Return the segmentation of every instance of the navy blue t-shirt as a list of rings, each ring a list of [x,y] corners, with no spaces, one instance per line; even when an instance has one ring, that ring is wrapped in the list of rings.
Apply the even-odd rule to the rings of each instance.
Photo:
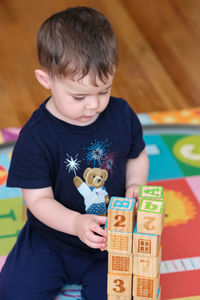
[[[13,152],[7,183],[8,187],[17,187],[27,189],[32,189],[43,188],[51,186],[53,190],[55,199],[66,207],[78,212],[83,213],[103,214],[106,210],[105,200],[113,196],[125,196],[125,166],[128,158],[136,158],[145,147],[143,138],[141,125],[137,116],[126,102],[119,98],[111,97],[107,108],[101,113],[96,121],[90,125],[82,126],[73,125],[56,118],[46,108],[47,99],[33,114],[21,131]],[[37,229],[40,234],[59,247],[74,252],[74,248],[82,250],[90,253],[99,251],[90,248],[80,241],[78,237],[66,234],[53,229],[47,226],[34,217],[28,209],[28,222]]]

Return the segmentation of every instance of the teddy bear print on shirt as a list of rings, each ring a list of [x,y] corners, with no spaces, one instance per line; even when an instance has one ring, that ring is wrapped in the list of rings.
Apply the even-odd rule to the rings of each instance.
[[[84,199],[85,209],[87,214],[105,215],[107,210],[105,205],[109,203],[109,197],[107,192],[104,186],[104,184],[108,177],[108,173],[106,170],[98,168],[87,168],[84,172],[83,176],[85,180],[85,183],[79,176],[75,176],[73,180],[74,184]]]

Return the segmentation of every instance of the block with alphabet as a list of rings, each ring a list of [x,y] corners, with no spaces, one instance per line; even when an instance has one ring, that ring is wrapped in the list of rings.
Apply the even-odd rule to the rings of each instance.
[[[141,185],[139,188],[139,197],[140,201],[141,199],[158,200],[163,200],[163,187],[161,186],[155,186]]]
[[[117,274],[132,274],[133,270],[133,255],[131,254],[125,254],[118,252],[120,253],[109,252],[108,257],[108,273]]]
[[[133,236],[132,232],[122,232],[112,231],[108,230],[107,239],[106,249],[109,253],[110,252],[130,254],[132,253],[132,240]]]
[[[134,300],[139,298],[134,298],[137,297],[141,297],[141,299],[156,299],[158,292],[159,285],[160,279],[160,274],[155,278],[146,277],[134,275],[133,278],[133,292]]]
[[[133,271],[134,275],[147,277],[156,278],[160,272],[160,268],[162,251],[162,247],[161,244],[158,253],[159,254],[155,257],[138,255],[134,255],[133,264]]]
[[[161,235],[164,223],[165,209],[165,202],[163,201],[157,200],[153,200],[141,199],[138,209],[137,220],[137,232],[142,233],[152,234]]]
[[[139,297],[135,296],[134,299],[135,300],[160,300],[161,298],[161,286],[159,286],[158,291],[156,298],[143,297]]]
[[[155,257],[157,256],[161,241],[161,237],[160,235],[150,234],[138,233],[137,230],[137,222],[134,228],[133,239],[133,253],[134,255],[151,256]]]
[[[107,294],[111,295],[122,296],[130,297],[132,294],[132,274],[127,275],[123,274],[114,274],[108,273],[107,282]]]
[[[108,211],[108,230],[124,232],[132,232],[134,224],[134,215],[135,203],[135,199],[131,198],[113,197],[112,197],[109,204]]]

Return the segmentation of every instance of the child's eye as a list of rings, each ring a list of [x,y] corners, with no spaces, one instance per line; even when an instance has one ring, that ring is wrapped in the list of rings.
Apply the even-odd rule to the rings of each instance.
[[[107,91],[101,92],[100,95],[104,95],[108,94],[108,89]]]
[[[84,100],[84,97],[75,97],[75,96],[72,98],[76,101],[80,101]]]

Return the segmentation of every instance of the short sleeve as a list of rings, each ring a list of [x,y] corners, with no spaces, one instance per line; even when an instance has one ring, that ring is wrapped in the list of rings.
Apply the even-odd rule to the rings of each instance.
[[[134,158],[138,157],[140,153],[144,150],[145,146],[145,143],[143,137],[143,131],[142,126],[138,117],[136,113],[130,108],[130,117],[131,135],[131,145],[130,150],[128,154],[128,158]]]
[[[21,132],[13,151],[11,162],[8,174],[7,185],[8,187],[31,188],[42,188],[46,187],[51,186],[50,175],[50,168],[47,157],[45,155],[42,150],[42,148],[34,138],[29,132],[30,131],[26,130]]]

